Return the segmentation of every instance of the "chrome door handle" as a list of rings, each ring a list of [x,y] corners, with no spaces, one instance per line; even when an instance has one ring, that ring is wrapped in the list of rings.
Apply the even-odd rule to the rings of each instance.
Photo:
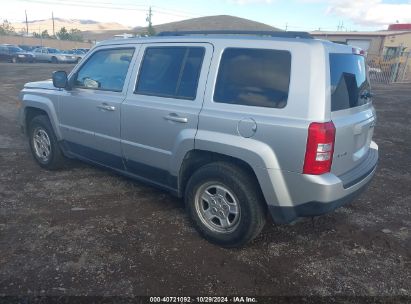
[[[184,117],[180,117],[175,113],[170,113],[170,114],[164,117],[164,119],[171,121],[182,123],[186,123],[188,122],[188,118]]]
[[[108,111],[115,111],[116,109],[116,107],[108,105],[108,104],[103,103],[103,104],[97,106],[97,108]]]

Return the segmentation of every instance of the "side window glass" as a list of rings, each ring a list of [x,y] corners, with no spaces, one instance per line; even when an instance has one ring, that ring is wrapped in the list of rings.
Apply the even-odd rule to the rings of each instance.
[[[142,64],[140,69],[138,81],[136,86],[135,93],[146,95],[155,95],[155,96],[194,100],[196,96],[197,86],[205,51],[203,47],[148,47],[145,52]]]
[[[291,65],[291,54],[287,51],[278,50],[260,49],[229,48],[224,51],[221,60],[215,89],[214,98],[214,102],[251,106],[275,108],[281,108],[285,107],[287,102],[289,89]]]
[[[93,54],[80,69],[77,74],[74,84],[77,87],[84,88],[105,90],[118,92],[122,91],[129,66],[134,52],[134,48],[123,48],[121,49],[111,49],[98,51]]]

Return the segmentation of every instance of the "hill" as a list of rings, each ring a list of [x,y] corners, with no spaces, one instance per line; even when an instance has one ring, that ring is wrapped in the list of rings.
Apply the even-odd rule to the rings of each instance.
[[[176,31],[199,30],[250,30],[280,31],[282,30],[263,23],[258,22],[247,19],[226,15],[218,15],[216,16],[209,16],[197,18],[157,25],[154,26],[156,33],[167,31]],[[137,34],[142,34],[147,31],[147,27],[137,27],[131,30],[123,30],[101,31],[100,32],[90,31],[82,32],[85,39],[95,40],[99,41],[113,38],[114,35],[126,33]]]
[[[280,31],[280,29],[270,26],[266,24],[243,18],[233,16],[225,15],[219,15],[215,16],[209,16],[190,19],[181,21],[158,25],[154,26],[156,32],[169,31],[176,31],[199,30],[253,30]],[[135,28],[134,30],[138,32],[146,30],[146,28]]]
[[[64,27],[68,30],[77,28],[81,31],[88,31],[98,33],[115,30],[118,31],[127,31],[132,29],[118,23],[109,23],[99,22],[92,20],[69,19],[55,18],[55,30],[56,32],[60,30],[60,28]],[[49,34],[53,34],[53,22],[51,18],[49,19],[28,21],[28,25],[29,29],[29,34],[34,32],[38,33],[47,30]],[[26,30],[26,25],[23,21],[19,23],[13,23],[12,25],[17,32],[24,31]]]

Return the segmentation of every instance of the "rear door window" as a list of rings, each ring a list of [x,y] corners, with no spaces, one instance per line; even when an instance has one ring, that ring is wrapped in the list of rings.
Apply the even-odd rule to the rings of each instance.
[[[197,87],[204,55],[206,50],[202,47],[181,47],[148,47],[145,52],[140,70],[137,84],[135,89],[135,93],[145,95],[153,95],[155,96],[194,100],[196,97]]]
[[[369,93],[370,88],[366,71],[365,59],[363,56],[351,54],[342,54],[332,53],[330,56],[331,96],[331,111],[337,111],[360,106],[367,103],[370,99],[368,98],[366,93]]]
[[[233,48],[229,48],[224,51],[221,60],[215,89],[214,98],[215,102],[241,105],[274,108],[282,108],[286,106],[288,97],[289,90],[291,63],[291,55],[289,51],[261,49]]]

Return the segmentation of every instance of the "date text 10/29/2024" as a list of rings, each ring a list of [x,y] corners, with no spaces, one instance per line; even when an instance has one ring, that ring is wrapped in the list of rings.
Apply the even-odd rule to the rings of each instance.
[[[219,297],[208,296],[186,297],[176,297],[173,296],[169,297],[150,297],[149,299],[150,303],[259,303],[255,297],[245,297],[241,296],[223,297],[225,296]]]

